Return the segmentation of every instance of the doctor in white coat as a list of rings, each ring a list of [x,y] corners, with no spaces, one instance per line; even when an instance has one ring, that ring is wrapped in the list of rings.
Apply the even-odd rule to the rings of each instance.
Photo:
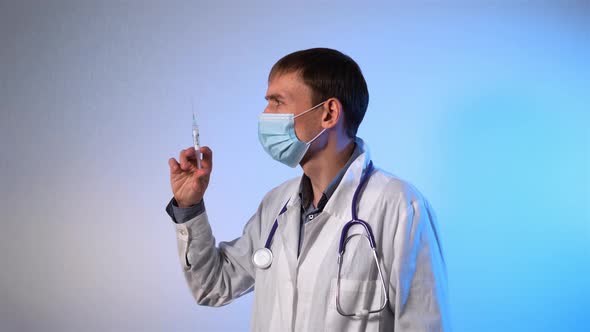
[[[279,185],[268,193],[244,228],[242,236],[229,242],[216,243],[203,201],[212,169],[212,150],[202,147],[201,169],[197,168],[195,151],[192,147],[181,151],[178,161],[173,158],[169,160],[173,198],[166,208],[175,224],[181,265],[189,287],[198,305],[221,306],[250,291],[254,291],[251,331],[450,331],[447,292],[446,269],[434,212],[422,194],[410,184],[373,166],[368,147],[356,134],[368,106],[368,90],[360,68],[351,58],[335,50],[320,48],[300,51],[287,55],[274,65],[269,75],[267,95],[268,105],[259,118],[259,138],[264,149],[276,160],[291,167],[302,166],[303,175]]]

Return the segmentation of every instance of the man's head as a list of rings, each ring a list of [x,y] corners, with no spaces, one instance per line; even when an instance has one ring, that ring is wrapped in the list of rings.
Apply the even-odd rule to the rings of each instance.
[[[269,86],[276,77],[296,77],[310,90],[308,107],[314,106],[331,98],[337,100],[341,106],[344,117],[344,129],[347,137],[354,138],[366,111],[369,99],[368,89],[362,73],[357,63],[348,56],[336,50],[325,48],[316,48],[294,52],[287,55],[278,61],[272,68],[269,75]]]

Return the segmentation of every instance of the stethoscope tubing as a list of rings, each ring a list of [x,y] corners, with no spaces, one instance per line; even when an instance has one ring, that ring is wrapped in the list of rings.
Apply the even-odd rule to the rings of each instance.
[[[341,233],[338,252],[341,256],[345,249],[345,242],[349,228],[357,224],[363,226],[367,234],[372,249],[376,249],[376,244],[373,232],[369,224],[366,222],[358,218],[358,202],[360,193],[366,184],[370,176],[374,169],[373,162],[370,161],[362,176],[360,181],[353,195],[352,208],[352,220],[346,223]],[[274,236],[278,227],[278,217],[287,211],[288,200],[283,207],[274,222],[268,236],[264,247],[270,250]]]
[[[363,175],[359,184],[354,192],[351,210],[352,219],[346,223],[342,230],[339,245],[339,249],[338,251],[339,255],[343,255],[345,248],[345,239],[347,238],[348,232],[351,227],[355,225],[360,225],[364,227],[367,234],[370,245],[373,250],[375,250],[376,246],[374,235],[370,226],[367,222],[358,218],[358,206],[359,194],[366,184],[371,174],[374,169],[372,161],[370,161]]]
[[[374,234],[369,224],[365,221],[358,218],[358,204],[359,196],[366,184],[374,169],[372,161],[370,161],[367,167],[362,174],[361,179],[353,195],[351,210],[352,219],[345,224],[341,232],[338,251],[338,265],[336,302],[336,306],[338,313],[344,316],[360,316],[362,317],[382,311],[387,306],[389,299],[382,271],[379,262]],[[358,312],[348,313],[343,310],[340,304],[340,279],[343,257],[345,250],[347,241],[352,237],[359,234],[355,234],[350,237],[348,235],[349,229],[355,225],[359,225],[363,227],[366,235],[361,235],[368,239],[378,271],[382,286],[382,290],[385,295],[384,301],[378,309],[364,309]],[[273,254],[270,248],[275,234],[278,227],[278,218],[287,211],[288,200],[281,210],[272,226],[266,241],[264,248],[258,249],[252,257],[252,261],[259,269],[266,269],[271,266],[273,258]]]
[[[274,237],[276,231],[278,227],[278,217],[287,211],[287,206],[289,202],[289,200],[288,200],[283,207],[274,222],[266,242],[265,244],[265,248],[270,250],[271,244]]]

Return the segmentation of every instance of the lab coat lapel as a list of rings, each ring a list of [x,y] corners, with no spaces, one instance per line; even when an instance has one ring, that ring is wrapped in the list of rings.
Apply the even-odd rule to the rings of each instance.
[[[371,160],[369,150],[365,143],[360,138],[356,138],[356,142],[357,144],[363,152],[349,167],[337,188],[323,210],[334,216],[345,221],[345,222],[351,220],[352,216],[351,209],[354,192],[359,184],[363,172],[367,167]],[[363,218],[360,214],[359,218]]]
[[[270,319],[270,326],[269,331],[292,331],[293,317],[293,313],[295,309],[295,300],[297,257],[297,249],[299,234],[299,221],[298,223],[300,202],[297,191],[288,201],[286,211],[277,217],[278,225],[271,247],[274,255],[272,264],[270,268],[274,282],[273,292],[272,296],[277,299],[275,303],[267,303],[269,312],[272,312]]]
[[[299,241],[300,223],[300,199],[298,193],[295,193],[291,198],[287,206],[287,210],[278,218],[279,226],[279,236],[282,243],[284,252],[286,257],[290,280],[295,286],[296,282],[296,276],[298,261],[297,253]]]

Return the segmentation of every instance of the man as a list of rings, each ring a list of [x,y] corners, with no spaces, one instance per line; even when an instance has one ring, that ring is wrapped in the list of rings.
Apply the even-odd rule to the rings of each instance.
[[[196,165],[196,153],[192,147],[180,152],[179,162],[169,159],[173,197],[166,210],[176,224],[180,259],[189,287],[199,305],[221,306],[254,289],[255,293],[251,330],[259,331],[449,331],[446,282],[446,270],[433,211],[424,197],[408,183],[374,167],[366,145],[356,134],[368,104],[368,90],[360,68],[350,57],[332,49],[309,49],[287,55],[274,65],[269,75],[267,95],[268,105],[259,118],[259,138],[264,149],[276,160],[292,167],[300,164],[304,174],[273,189],[265,196],[253,217],[247,222],[242,236],[230,242],[222,242],[216,247],[203,202],[212,168],[212,151],[204,146],[200,151],[203,155],[200,170]]]

